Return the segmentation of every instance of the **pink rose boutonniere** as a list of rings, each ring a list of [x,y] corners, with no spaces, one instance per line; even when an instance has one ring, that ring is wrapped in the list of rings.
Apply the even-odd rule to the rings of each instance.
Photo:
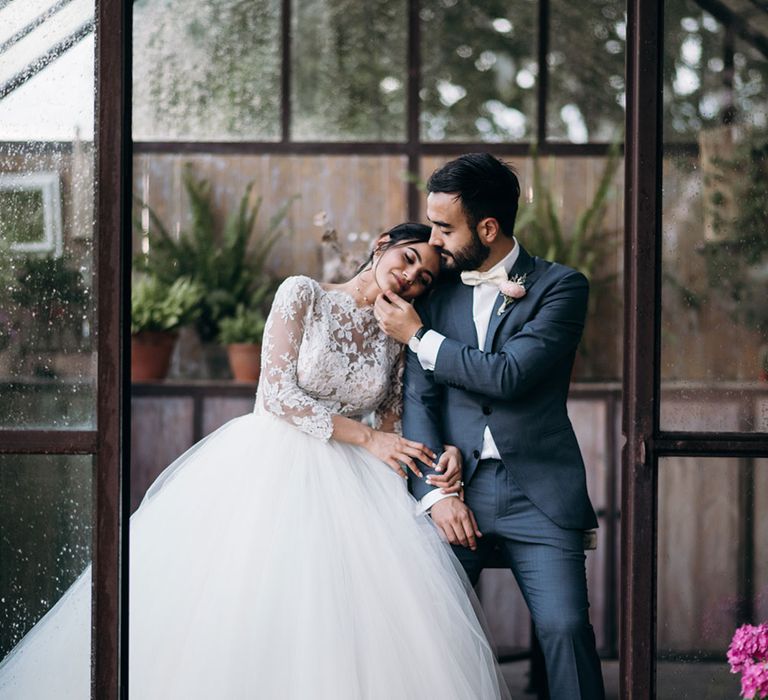
[[[516,301],[524,297],[526,293],[525,285],[526,275],[512,277],[499,285],[499,290],[504,299],[498,310],[497,315],[501,315],[505,312],[506,308]]]

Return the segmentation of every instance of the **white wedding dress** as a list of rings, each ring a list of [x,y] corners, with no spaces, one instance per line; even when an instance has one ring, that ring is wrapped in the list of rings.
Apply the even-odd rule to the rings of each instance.
[[[265,332],[262,376],[253,413],[234,419],[188,450],[159,476],[130,522],[130,697],[135,700],[287,700],[482,700],[507,696],[467,583],[458,563],[427,516],[421,515],[402,478],[364,449],[331,440],[333,413],[360,419],[374,411],[379,425],[391,425],[399,415],[401,388],[400,346],[379,331],[370,308],[359,308],[346,292],[326,290],[308,277],[292,277],[280,286]],[[84,700],[89,697],[90,603],[88,569],[0,665],[0,697],[4,700]]]

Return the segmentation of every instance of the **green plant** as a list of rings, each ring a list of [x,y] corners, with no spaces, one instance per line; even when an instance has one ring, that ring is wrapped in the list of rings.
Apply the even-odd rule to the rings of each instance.
[[[30,256],[16,262],[16,280],[11,296],[20,307],[34,310],[38,314],[43,313],[48,318],[62,315],[65,309],[70,316],[73,308],[80,310],[86,306],[89,296],[89,292],[80,273],[75,267],[75,263],[67,257],[38,257]]]
[[[716,235],[716,240],[706,242],[700,250],[705,259],[708,282],[708,293],[737,321],[764,334],[768,332],[768,239],[766,233],[768,217],[768,135],[763,132],[747,131],[735,146],[731,157],[713,159],[713,171],[707,176],[712,187],[707,206],[711,207],[713,229]],[[729,201],[737,204],[732,207],[727,206]]]
[[[7,315],[7,322],[13,326],[14,334],[18,334],[17,346],[21,356],[36,355],[41,352],[61,352],[82,351],[88,348],[90,335],[83,330],[88,326],[93,311],[89,290],[77,263],[71,256],[45,257],[10,253],[0,266],[4,271],[0,272],[0,279],[4,284],[2,306]]]
[[[266,319],[261,309],[246,309],[245,305],[240,304],[237,308],[235,315],[221,320],[220,327],[219,339],[222,344],[249,343],[258,344],[262,342]]]
[[[135,269],[152,274],[168,286],[181,276],[187,276],[201,287],[203,294],[196,326],[202,340],[210,341],[218,336],[220,319],[233,315],[240,304],[249,305],[256,290],[266,285],[274,290],[277,284],[266,271],[265,264],[273,247],[282,234],[280,227],[295,197],[288,199],[270,220],[265,231],[257,232],[256,222],[262,202],[261,196],[250,205],[253,182],[249,183],[237,209],[228,216],[222,231],[217,231],[211,196],[210,182],[196,179],[188,165],[184,168],[183,180],[191,208],[191,226],[176,239],[169,232],[152,209],[145,203],[140,204],[147,209],[154,229],[147,232],[150,252],[135,259]],[[140,230],[140,220],[135,224]]]
[[[16,259],[11,249],[9,240],[5,236],[0,236],[0,302],[5,306],[9,292],[13,288],[16,277]]]
[[[515,228],[516,234],[530,253],[571,267],[583,273],[590,282],[591,292],[589,298],[588,314],[593,315],[599,298],[611,298],[604,293],[615,280],[616,274],[610,272],[609,256],[615,251],[620,239],[604,228],[603,221],[615,175],[622,161],[619,144],[616,140],[610,149],[594,195],[586,208],[579,213],[571,230],[566,229],[557,211],[549,178],[544,176],[540,159],[535,145],[531,150],[533,169],[533,199],[531,203],[521,206]],[[590,340],[587,335],[579,346],[580,355],[590,356]]]
[[[143,275],[136,280],[132,287],[131,304],[131,329],[133,334],[143,331],[173,331],[194,321],[199,313],[199,305],[203,295],[202,289],[188,277],[179,277],[169,287],[158,278],[150,275]]]
[[[528,251],[547,260],[552,260],[577,269],[589,279],[593,286],[610,282],[614,276],[605,273],[607,258],[616,248],[618,241],[603,227],[603,220],[615,174],[621,162],[619,143],[614,143],[609,152],[595,193],[590,203],[578,216],[571,230],[566,231],[556,209],[550,184],[542,172],[542,167],[535,145],[531,150],[533,165],[533,200],[530,204],[521,206],[515,229]]]

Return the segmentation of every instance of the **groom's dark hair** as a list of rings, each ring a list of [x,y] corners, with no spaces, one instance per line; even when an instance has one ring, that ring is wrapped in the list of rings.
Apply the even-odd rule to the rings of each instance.
[[[488,153],[469,153],[447,163],[433,172],[427,183],[427,191],[454,194],[460,200],[470,228],[473,232],[481,220],[489,217],[497,220],[503,234],[509,237],[513,236],[520,192],[520,187],[517,175],[511,166]]]

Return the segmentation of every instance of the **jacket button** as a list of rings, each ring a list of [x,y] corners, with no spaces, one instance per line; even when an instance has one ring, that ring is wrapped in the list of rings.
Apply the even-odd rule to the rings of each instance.
[[[482,411],[485,416],[490,415],[492,412],[492,408],[489,406],[485,405],[482,407]]]
[[[478,459],[480,456],[480,451],[478,450],[474,450],[472,454],[475,459]]]

